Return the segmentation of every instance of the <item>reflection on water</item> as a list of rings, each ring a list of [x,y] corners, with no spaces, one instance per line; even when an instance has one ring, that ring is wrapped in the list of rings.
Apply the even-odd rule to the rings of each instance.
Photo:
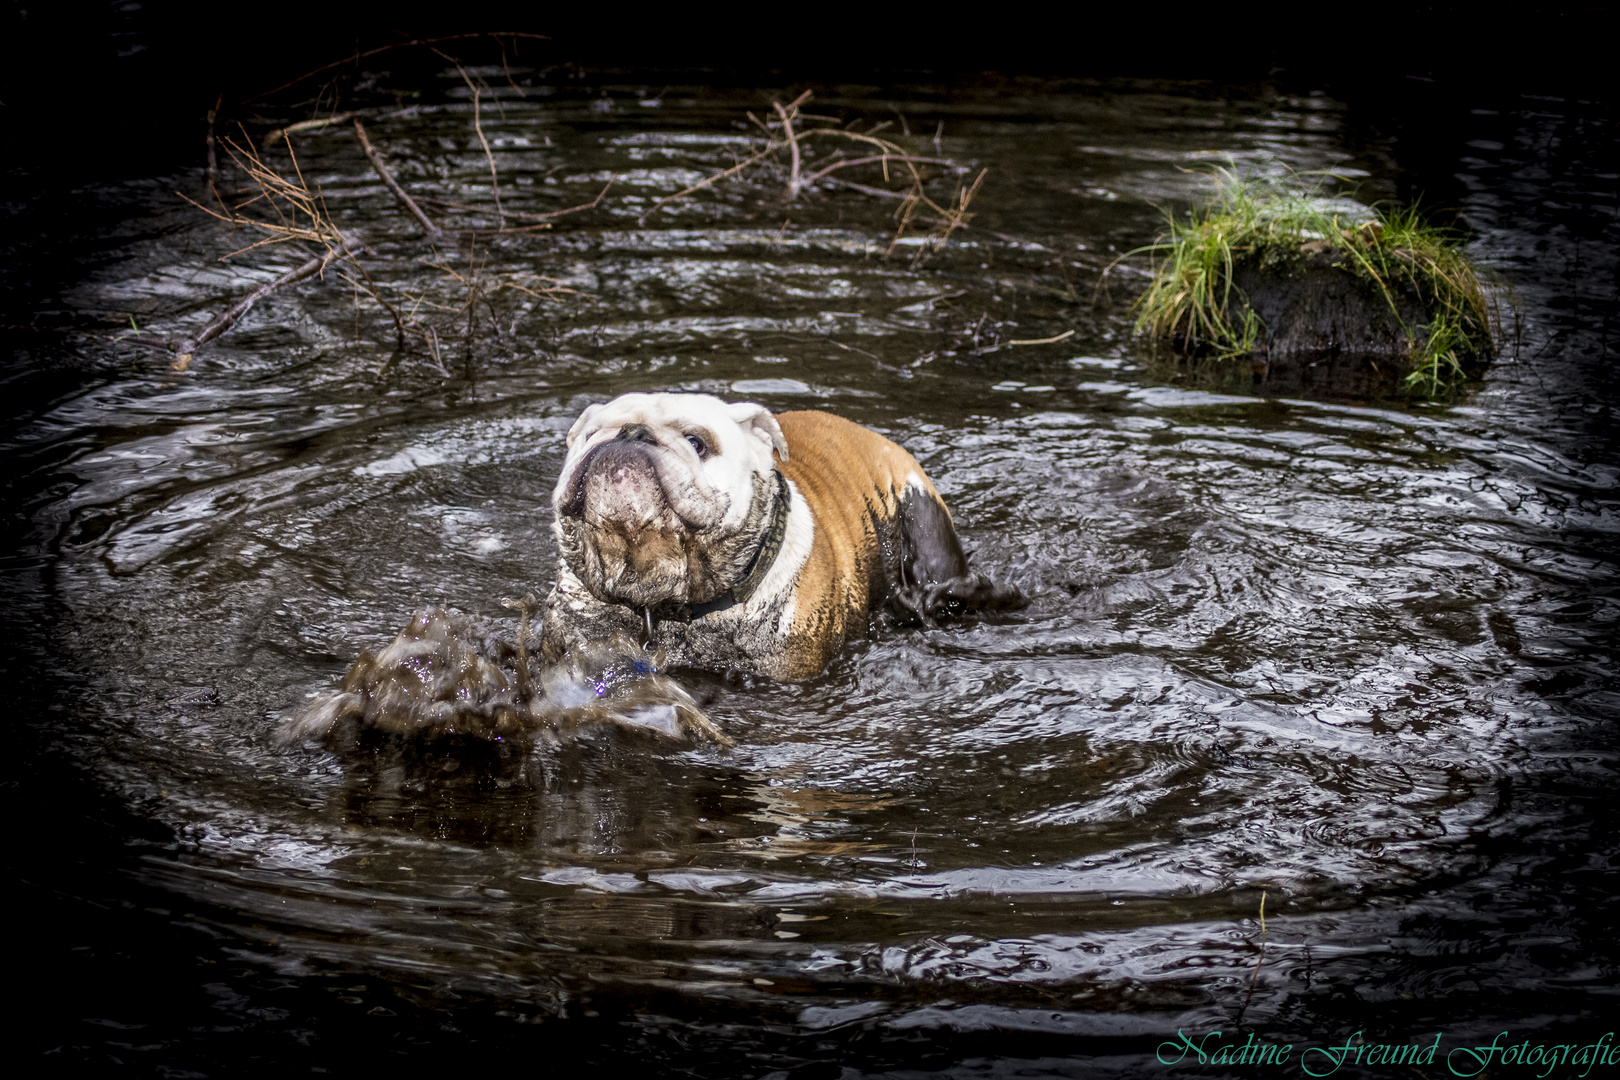
[[[689,1029],[695,1045],[740,1045],[765,1031],[875,1033],[1008,1031],[1126,1039],[1240,1023],[1286,1036],[1377,1013],[1405,1035],[1402,1000],[1435,999],[1467,1028],[1502,990],[1553,995],[1576,1021],[1614,968],[1601,916],[1564,915],[1537,948],[1515,944],[1559,896],[1608,910],[1579,856],[1607,828],[1584,807],[1612,784],[1615,457],[1597,366],[1612,299],[1569,305],[1557,262],[1577,241],[1534,171],[1557,110],[1479,118],[1505,137],[1466,162],[1476,249],[1519,289],[1525,362],[1499,365],[1466,404],[1449,409],[1194,390],[1151,378],[1128,342],[1132,265],[1095,293],[1101,268],[1157,231],[1160,211],[1199,199],[1208,160],[1365,176],[1364,199],[1392,193],[1392,160],[1328,97],[1220,99],[1175,85],[830,88],[816,106],[840,117],[906,115],[960,162],[992,168],[972,225],[924,269],[882,259],[890,205],[842,188],[781,206],[772,177],[743,182],[634,225],[653,200],[727,162],[745,112],[770,98],[672,87],[657,105],[592,109],[598,88],[510,99],[484,119],[517,210],[576,205],[614,177],[618,195],[551,232],[493,244],[487,269],[541,272],[581,295],[505,303],[453,381],[410,358],[379,375],[393,342],[340,288],[311,286],[264,304],[184,376],[124,356],[125,374],[64,399],[13,437],[40,530],[40,583],[59,613],[42,632],[74,690],[75,755],[104,789],[175,836],[137,875],[277,967],[367,980],[366,1007],[437,1009],[465,994],[525,1018],[639,1015],[636,1040],[700,1012],[734,1027]],[[448,604],[516,630],[500,598],[550,585],[550,499],[568,426],[584,402],[641,389],[690,389],[839,412],[899,440],[939,483],[977,568],[1030,594],[1029,609],[1003,621],[877,635],[798,685],[690,674],[683,685],[737,745],[661,743],[605,726],[535,750],[368,741],[345,753],[276,747],[274,729],[424,605]],[[70,304],[178,330],[242,280],[206,255],[230,241],[204,221],[152,207]],[[424,267],[349,138],[306,135],[298,152],[345,225],[386,234],[372,272],[391,287],[432,294],[444,277]],[[440,101],[370,126],[405,173],[477,200],[488,173],[451,82]],[[1566,206],[1592,202],[1595,164],[1576,155],[1559,165]]]

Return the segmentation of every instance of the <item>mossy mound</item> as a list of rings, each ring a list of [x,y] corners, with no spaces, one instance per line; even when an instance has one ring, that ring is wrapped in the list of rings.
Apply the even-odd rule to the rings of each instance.
[[[1269,191],[1236,182],[1226,173],[1222,200],[1184,221],[1171,220],[1169,232],[1146,250],[1156,258],[1154,282],[1138,303],[1137,331],[1165,343],[1184,356],[1212,360],[1285,390],[1312,386],[1352,393],[1394,389],[1430,398],[1449,396],[1493,355],[1493,311],[1479,277],[1452,232],[1425,223],[1415,209],[1385,212],[1351,203]]]

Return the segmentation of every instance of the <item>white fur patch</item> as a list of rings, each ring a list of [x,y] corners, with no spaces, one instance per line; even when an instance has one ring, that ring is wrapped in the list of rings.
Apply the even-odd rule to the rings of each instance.
[[[774,468],[774,452],[787,452],[780,428],[767,409],[753,403],[727,403],[711,395],[675,393],[633,393],[587,408],[569,431],[568,452],[559,476],[555,506],[569,487],[578,468],[594,448],[615,438],[626,425],[641,424],[692,479],[691,497],[695,503],[715,507],[721,530],[740,528],[754,499],[754,475],[768,475]],[[689,442],[689,437],[702,439],[706,446],[702,454]]]
[[[814,538],[814,521],[807,502],[792,481],[788,481],[791,502],[781,549],[759,587],[744,607],[745,615],[751,620],[760,617],[770,605],[786,594],[789,598],[778,615],[778,631],[784,634],[792,624],[797,598],[793,587],[810,556]]]

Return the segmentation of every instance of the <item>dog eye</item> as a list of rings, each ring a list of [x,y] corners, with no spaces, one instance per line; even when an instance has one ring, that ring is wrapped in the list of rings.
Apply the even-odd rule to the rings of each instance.
[[[710,450],[704,441],[696,435],[692,434],[688,434],[684,437],[693,448],[699,458],[704,459],[709,456]]]

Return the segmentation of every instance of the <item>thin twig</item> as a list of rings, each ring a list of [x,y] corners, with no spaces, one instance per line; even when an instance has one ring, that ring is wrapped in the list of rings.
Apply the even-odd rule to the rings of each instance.
[[[215,123],[223,98],[222,90],[217,96],[215,105],[206,114],[207,127],[205,139],[206,153],[206,182],[216,201],[223,208],[225,204],[217,188],[218,166],[215,131]]]
[[[481,90],[460,62],[435,47],[432,51],[453,64],[473,95],[474,123],[475,131],[485,154],[492,180],[492,189],[497,217],[504,229],[505,223],[505,215],[501,204],[497,166],[490,146],[483,132],[481,122]]]
[[[955,229],[964,226],[973,215],[967,213],[967,207],[979,190],[988,172],[988,168],[982,168],[971,186],[959,194],[957,206],[952,210],[944,212],[949,221],[934,246],[935,252],[941,248]]]
[[[713,175],[681,191],[660,200],[638,219],[638,224],[644,224],[649,216],[667,204],[696,192],[740,171],[780,149],[783,143],[773,142],[763,150],[747,158],[728,169]]]
[[[842,350],[864,356],[875,361],[880,361],[879,357],[863,349],[846,344],[835,339],[829,336],[823,335],[823,339],[829,343]]]
[[[1009,346],[1028,346],[1058,343],[1067,339],[1075,334],[1077,330],[1071,329],[1055,336],[1041,339],[1011,340],[1004,343]]]
[[[838,177],[827,176],[822,178],[823,182],[846,188],[873,196],[899,200],[903,200],[908,197],[906,192],[894,191],[863,184]]]
[[[792,123],[792,112],[796,110],[797,105],[808,98],[809,92],[805,93],[788,108],[784,108],[780,103],[773,102],[773,106],[781,120],[783,131],[790,149],[791,161],[791,170],[786,198],[788,202],[795,199],[800,189],[801,155],[799,144]]]
[[[335,260],[353,255],[366,247],[357,237],[344,238],[342,244],[310,259],[300,266],[254,289],[217,316],[194,337],[180,341],[173,348],[178,355],[172,366],[181,372],[187,368],[199,348],[217,338],[236,324],[257,301],[286,286],[320,274]]]
[[[885,154],[854,159],[840,160],[803,178],[801,185],[807,185],[839,169],[865,164],[895,161],[947,165],[955,165],[955,163],[944,159],[921,157],[904,153],[898,154]]]
[[[536,220],[548,220],[598,207],[617,178],[610,178],[595,198],[588,202],[560,210],[536,214],[532,213],[516,214],[511,215]]]
[[[416,202],[387,170],[379,154],[372,145],[360,118],[356,116],[352,119],[356,135],[364,152],[374,169],[397,200],[417,221],[430,239],[440,235],[442,231],[438,225],[429,218]]]
[[[1260,954],[1250,980],[1243,1003],[1238,1010],[1235,1025],[1241,1027],[1244,1016],[1251,1003],[1255,991],[1258,974],[1265,957],[1266,933],[1264,914],[1264,908],[1267,890],[1263,889],[1260,904],[1260,913],[1261,935],[1259,950]]]
[[[492,191],[497,217],[504,228],[505,217],[500,198],[498,172],[491,148],[483,132],[481,122],[481,101],[479,89],[474,86],[473,91],[474,122],[475,130],[484,150],[492,178]]]
[[[503,37],[550,40],[549,35],[520,32],[491,32],[464,33],[425,39],[418,39],[390,44],[362,52],[358,52],[349,57],[323,65],[275,88],[243,100],[242,104],[249,104],[280,92],[323,72],[375,55],[394,49],[417,46],[428,46],[446,41],[485,37],[492,37],[498,40]]]
[[[528,233],[547,230],[554,227],[551,222],[530,224],[522,226],[497,228],[484,228],[470,227],[447,230],[455,235],[474,238],[481,237]]]
[[[396,306],[384,299],[376,283],[364,265],[357,260],[353,260],[351,264],[365,279],[364,289],[370,297],[386,310],[394,322],[396,331],[396,354],[404,350],[404,338],[408,328],[404,318]],[[425,337],[420,331],[413,327],[409,330],[413,335]],[[392,358],[384,368],[392,364]]]
[[[914,186],[906,195],[894,214],[899,224],[884,255],[885,260],[891,255],[909,227],[923,197],[919,186]]]
[[[556,211],[540,213],[517,211],[507,211],[506,216],[533,221],[545,221],[594,208],[600,205],[606,194],[617,178],[610,180],[592,201]],[[428,196],[424,196],[419,200],[439,207],[466,212],[479,212],[481,208],[470,204]],[[495,230],[458,230],[453,229],[445,231],[453,232],[464,231],[485,233]]]
[[[450,373],[443,365],[441,357],[437,332],[434,327],[429,326],[426,332],[428,342],[432,351],[433,361],[432,366],[441,374],[449,379]]]
[[[312,130],[318,130],[354,118],[360,114],[351,111],[336,113],[330,116],[302,121],[272,130],[263,137],[260,144],[261,150],[268,151],[277,141],[285,139],[292,134]]]

